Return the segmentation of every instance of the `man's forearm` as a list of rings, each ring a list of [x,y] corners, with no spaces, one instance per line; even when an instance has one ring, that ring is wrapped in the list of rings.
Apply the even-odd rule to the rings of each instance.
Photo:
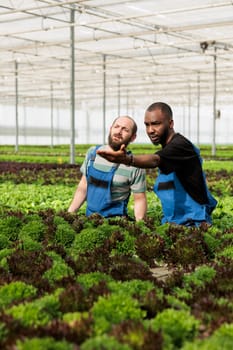
[[[70,205],[68,209],[68,212],[74,212],[76,211],[81,207],[85,200],[85,198],[81,198],[80,196],[78,197],[75,196]]]
[[[140,168],[154,168],[158,166],[159,164],[160,158],[158,155],[154,154],[153,155],[147,154],[149,155],[135,155],[137,156],[131,155],[127,155],[126,158],[127,158],[124,164],[129,165],[131,165]]]
[[[72,201],[68,209],[68,212],[74,212],[78,210],[82,205],[85,202],[86,198],[86,190],[82,190],[84,189],[78,187],[75,193]]]
[[[134,194],[134,212],[135,220],[137,221],[145,219],[147,211],[147,201],[145,193]]]

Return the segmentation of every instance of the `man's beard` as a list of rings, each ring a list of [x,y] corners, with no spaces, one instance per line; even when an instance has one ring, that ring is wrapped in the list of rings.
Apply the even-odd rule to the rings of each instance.
[[[116,142],[113,141],[111,136],[109,133],[108,138],[108,143],[111,148],[115,151],[121,150],[120,149],[122,144],[125,144],[126,147],[129,143],[129,141],[125,140],[125,142],[120,141]]]
[[[169,130],[167,129],[165,129],[163,133],[156,141],[152,141],[152,142],[154,145],[158,145],[160,144],[164,147],[166,143],[167,139],[169,135]]]
[[[167,138],[168,140],[169,130],[167,129],[165,129],[163,134],[160,138],[160,142],[159,143],[164,147],[166,144]]]

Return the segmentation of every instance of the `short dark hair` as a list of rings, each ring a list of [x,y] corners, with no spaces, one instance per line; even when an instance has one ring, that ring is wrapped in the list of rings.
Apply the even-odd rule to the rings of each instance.
[[[163,113],[164,114],[170,119],[174,118],[173,117],[173,113],[171,107],[167,104],[163,102],[156,102],[152,104],[147,108],[146,112],[147,111],[150,112],[155,110],[158,109],[162,111]]]

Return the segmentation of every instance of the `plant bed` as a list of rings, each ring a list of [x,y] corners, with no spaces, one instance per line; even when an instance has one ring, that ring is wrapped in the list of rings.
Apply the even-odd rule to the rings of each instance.
[[[232,301],[233,251],[226,253],[226,248],[232,247],[232,229],[225,229],[224,235],[213,228],[205,229],[188,229],[177,226],[156,226],[152,219],[138,223],[119,218],[105,219],[97,215],[87,218],[83,215],[56,212],[50,209],[36,213],[8,212],[0,217],[0,268],[1,272],[0,285],[0,344],[2,349],[27,349],[31,347],[37,349],[146,349],[166,349],[190,349],[195,346],[205,349],[217,339],[226,336],[230,345],[233,341],[232,325],[233,307]],[[159,264],[167,266],[168,277],[160,279],[153,272]],[[152,249],[146,254],[149,242]],[[227,344],[223,349],[231,349]]]
[[[209,185],[213,193],[218,199],[218,205],[213,214],[213,227],[188,228],[172,225],[160,225],[161,209],[159,202],[151,190],[156,171],[148,171],[148,219],[138,222],[120,218],[105,219],[96,214],[86,219],[84,208],[77,214],[68,213],[67,208],[80,177],[79,167],[62,164],[31,164],[6,162],[0,169],[1,204],[0,217],[0,348],[6,350],[49,350],[53,349],[92,350],[131,350],[174,350],[178,349],[187,350],[231,350],[233,342],[233,305],[232,301],[233,253],[233,191],[231,171],[209,170],[207,174]],[[130,199],[129,214],[134,210]]]

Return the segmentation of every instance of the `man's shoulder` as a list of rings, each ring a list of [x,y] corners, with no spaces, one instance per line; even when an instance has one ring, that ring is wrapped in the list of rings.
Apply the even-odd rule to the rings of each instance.
[[[175,133],[171,141],[172,142],[180,142],[178,141],[183,142],[190,142],[184,135],[178,132],[176,133]]]
[[[94,146],[90,146],[87,151],[86,154],[87,156],[91,154],[95,154],[98,148],[99,149],[103,149],[104,147],[104,145],[92,145]]]
[[[103,147],[103,145],[93,145],[89,147],[87,151],[87,153],[91,152],[98,149]]]
[[[174,139],[174,140],[184,142],[192,145],[192,141],[191,141],[186,137],[178,132],[176,134],[175,132]]]
[[[194,146],[192,142],[186,137],[183,135],[179,133],[175,133],[173,137],[171,141],[172,142],[169,142],[167,146],[174,147],[174,146],[183,147],[193,148]]]

